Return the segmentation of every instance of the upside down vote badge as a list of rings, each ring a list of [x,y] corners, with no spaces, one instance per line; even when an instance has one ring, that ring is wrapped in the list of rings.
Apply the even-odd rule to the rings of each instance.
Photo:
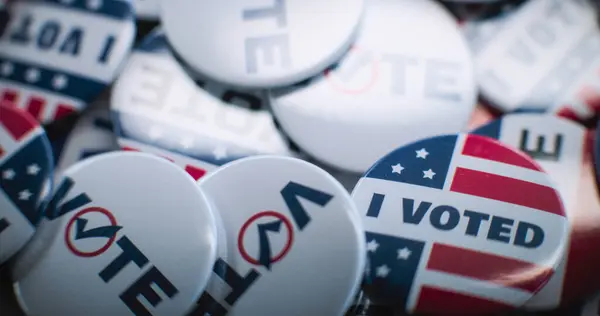
[[[567,238],[567,221],[561,200],[550,179],[531,158],[493,139],[476,135],[458,134],[425,139],[400,148],[383,157],[365,174],[354,189],[352,196],[363,219],[367,237],[368,267],[364,287],[366,293],[375,303],[392,304],[411,313],[429,313],[445,315],[449,313],[476,314],[493,313],[518,308],[527,302],[553,275],[563,256]]]

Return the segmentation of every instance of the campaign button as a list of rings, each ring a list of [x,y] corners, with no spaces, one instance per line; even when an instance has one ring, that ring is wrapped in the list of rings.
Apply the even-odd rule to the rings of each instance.
[[[364,234],[358,214],[347,191],[329,174],[316,166],[295,158],[271,156],[259,156],[246,158],[227,164],[198,182],[222,217],[226,234],[227,258],[218,257],[211,278],[219,281],[211,283],[203,294],[193,315],[286,315],[293,311],[299,311],[307,315],[342,315],[349,308],[358,289],[365,265],[365,245]]]
[[[91,105],[83,114],[69,135],[60,154],[55,174],[55,179],[59,178],[61,173],[69,167],[77,162],[99,154],[114,151],[119,149],[113,130],[112,122],[110,116],[109,105],[107,101],[103,101]]]
[[[200,164],[207,164],[218,166],[242,157],[261,154],[291,155],[290,151],[287,143],[273,122],[273,117],[268,111],[264,94],[258,91],[247,91],[234,89],[212,81],[201,81],[195,82],[177,62],[169,50],[164,33],[160,30],[156,30],[147,36],[141,44],[131,55],[124,70],[114,86],[111,101],[112,116],[119,144],[123,147],[137,148],[142,144],[161,149],[167,152],[189,157]]]
[[[37,1],[25,0],[16,2],[9,7],[11,16],[8,27],[0,39],[0,104],[17,106],[25,109],[42,123],[51,122],[75,111],[80,111],[100,94],[115,78],[133,43],[135,34],[135,19],[131,3],[124,0],[47,0]]]
[[[288,85],[311,77],[322,71],[341,57],[347,51],[354,39],[359,26],[365,4],[365,0],[344,0],[310,1],[301,0],[253,1],[242,0],[223,2],[217,2],[209,0],[173,0],[161,8],[160,19],[168,38],[174,49],[193,69],[218,81],[236,86],[256,88],[269,88]]]
[[[586,231],[586,235],[594,234],[594,230],[589,230],[591,219],[580,203],[580,199],[589,199],[589,197],[581,197],[581,179],[584,172],[589,172],[584,160],[586,137],[587,131],[579,125],[564,119],[550,115],[530,114],[511,114],[473,131],[472,133],[497,139],[503,143],[518,149],[535,160],[548,175],[555,185],[562,199],[570,225],[570,243],[565,250],[566,256],[543,289],[524,305],[526,309],[537,310],[542,309],[549,310],[570,302],[574,297],[573,292],[577,293],[576,297],[592,293],[581,293],[582,284],[589,282],[589,278],[579,271],[572,271],[582,269],[581,265],[589,265],[588,252],[583,246],[588,242],[580,237],[582,233],[574,230],[582,229]],[[593,182],[591,187],[595,191],[597,185]],[[582,220],[588,223],[582,227]],[[595,193],[592,198],[597,199]]]
[[[160,0],[133,0],[133,4],[135,11],[136,17],[143,20],[158,20],[159,13],[160,7]]]
[[[0,105],[0,264],[5,262],[22,248],[34,233],[40,216],[39,205],[43,197],[44,187],[48,185],[51,180],[53,164],[52,153],[49,141],[45,133],[36,120],[27,113],[17,108]]]
[[[525,3],[516,10],[493,19],[465,23],[465,34],[469,40],[474,54],[478,80],[483,96],[493,105],[503,111],[508,112],[521,108],[530,108],[548,110],[554,113],[561,113],[583,120],[598,113],[600,61],[600,32],[596,20],[596,14],[587,1],[575,0],[533,0]]]
[[[182,315],[190,311],[207,284],[216,258],[217,244],[217,228],[213,211],[205,195],[185,172],[166,161],[149,154],[117,152],[98,155],[69,167],[65,172],[45,210],[40,230],[15,261],[14,286],[21,307],[31,315]]]
[[[389,0],[374,0],[368,2],[364,19],[356,42],[344,58],[321,75],[291,87],[271,91],[270,95],[273,111],[286,134],[303,150],[319,161],[350,172],[363,173],[379,158],[393,149],[421,138],[442,134],[460,132],[467,124],[476,102],[476,87],[471,57],[468,47],[453,18],[441,5],[433,1]],[[411,29],[412,32],[394,33],[394,30]]]
[[[395,305],[411,313],[429,313],[445,315],[449,313],[494,313],[518,308],[524,304],[547,283],[558,267],[563,257],[568,238],[568,223],[561,199],[550,178],[533,159],[518,151],[493,139],[477,135],[457,134],[425,139],[400,148],[381,158],[361,179],[351,194],[362,217],[367,234],[368,266],[364,287],[367,295],[375,302]]]

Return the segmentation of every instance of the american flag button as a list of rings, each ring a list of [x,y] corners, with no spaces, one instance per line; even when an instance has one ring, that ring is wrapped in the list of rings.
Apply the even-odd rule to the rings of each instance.
[[[217,228],[213,209],[205,195],[185,172],[164,160],[149,154],[122,152],[100,154],[69,167],[64,173],[45,209],[39,232],[15,261],[14,286],[20,306],[30,315],[160,315],[169,316],[186,314],[196,303],[209,280],[217,254]]]
[[[579,120],[587,120],[600,112],[600,39],[600,30],[597,24],[595,11],[586,0],[532,0],[526,2],[517,9],[493,19],[469,22],[464,25],[464,32],[470,43],[474,57],[477,71],[477,77],[483,97],[493,106],[504,112],[509,112],[522,108],[544,110],[569,118]]]
[[[53,166],[52,152],[49,141],[44,131],[35,119],[25,112],[17,108],[0,105],[0,265],[5,262],[20,250],[33,235],[41,214],[39,210],[40,203],[42,202],[44,189],[50,184]]]
[[[402,0],[373,0],[368,2],[364,19],[355,44],[345,57],[321,75],[291,87],[273,90],[270,94],[273,111],[283,130],[302,150],[324,163],[350,172],[363,173],[379,158],[394,149],[419,139],[440,134],[459,132],[467,123],[476,103],[476,86],[471,56],[467,44],[458,28],[455,20],[439,3],[429,0],[420,1]],[[394,32],[409,28],[412,32]]]
[[[342,315],[350,307],[363,275],[365,264],[365,240],[360,218],[348,192],[328,172],[297,158],[270,156],[258,156],[241,159],[227,164],[198,182],[199,187],[205,192],[223,220],[227,252],[225,257],[218,257],[214,266],[211,281],[199,301],[192,315],[234,315],[239,316],[270,315],[290,315],[290,311],[307,315]]]
[[[130,50],[135,36],[135,20],[132,4],[127,0],[24,0],[16,2],[9,7],[11,18],[7,28],[0,39],[0,104],[24,108],[41,123],[49,123],[73,112],[81,111],[101,93],[115,78]]]
[[[120,148],[116,140],[113,130],[108,101],[97,101],[85,110],[68,136],[63,146],[59,156],[55,174],[55,178],[60,177],[60,174],[69,167],[77,162],[99,154],[119,150]]]
[[[292,155],[289,146],[273,122],[273,117],[267,109],[267,102],[264,94],[258,91],[248,91],[236,89],[208,80],[195,82],[190,76],[185,68],[180,65],[169,50],[164,33],[159,28],[146,37],[131,55],[120,77],[114,85],[111,100],[112,118],[120,147],[139,150],[143,147],[151,147],[159,150],[161,155],[172,158],[177,155],[185,157],[196,165],[203,165],[206,173],[226,163],[243,157],[260,154]]]
[[[400,148],[381,158],[361,179],[352,193],[366,230],[368,260],[364,288],[367,295],[375,303],[396,305],[410,313],[441,314],[486,314],[515,309],[525,304],[556,274],[564,255],[568,239],[568,220],[559,194],[550,178],[534,160],[515,149],[490,138],[478,135],[458,134],[425,139]]]
[[[352,43],[358,30],[365,5],[366,0],[342,0],[312,1],[298,0],[217,2],[209,0],[170,0],[168,5],[162,6],[160,14],[161,23],[172,46],[193,69],[218,81],[235,86],[251,88],[269,88],[289,85],[306,79],[317,74],[333,63],[343,55]]]
[[[475,130],[473,133],[496,139],[523,152],[535,160],[550,177],[561,197],[569,220],[569,243],[565,250],[565,258],[556,269],[549,281],[524,307],[530,310],[548,310],[569,304],[600,289],[600,285],[592,280],[600,281],[600,275],[596,268],[600,263],[600,256],[588,251],[600,242],[600,215],[595,215],[600,208],[596,191],[596,183],[589,174],[591,165],[584,162],[586,147],[587,130],[579,125],[565,119],[550,115],[528,114],[510,114]],[[589,206],[588,200],[592,200],[593,205]]]

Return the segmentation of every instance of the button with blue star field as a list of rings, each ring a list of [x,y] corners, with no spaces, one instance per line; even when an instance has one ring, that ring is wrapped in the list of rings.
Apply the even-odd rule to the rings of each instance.
[[[190,161],[182,164],[196,179],[224,164],[242,157],[261,154],[291,155],[288,145],[274,123],[272,115],[266,108],[266,98],[260,91],[235,89],[211,80],[193,80],[182,66],[176,60],[170,51],[163,30],[157,29],[148,35],[134,51],[113,88],[111,100],[112,117],[120,147],[146,151],[150,146],[161,155],[179,161],[175,156],[181,156]],[[201,169],[205,172],[195,172]]]
[[[394,305],[410,313],[441,314],[482,314],[508,311],[521,307],[548,282],[562,260],[568,239],[568,222],[560,196],[549,177],[534,160],[519,151],[488,137],[465,134],[455,134],[424,139],[397,149],[380,159],[361,179],[351,194],[362,217],[367,239],[368,267],[363,286],[366,294],[375,303]]]
[[[295,86],[274,90],[270,94],[273,111],[283,130],[302,150],[323,163],[351,172],[364,173],[377,159],[396,148],[422,138],[461,131],[467,124],[476,104],[476,87],[471,54],[454,18],[439,3],[429,0],[370,0],[367,5],[364,19],[354,46],[338,63],[319,75]],[[410,28],[412,32],[394,32]]]
[[[240,316],[273,315],[343,315],[350,306],[359,287],[365,269],[365,238],[360,219],[348,192],[331,175],[314,165],[296,158],[273,156],[258,156],[240,159],[225,165],[197,182],[199,187],[205,192],[223,220],[227,246],[227,256],[217,258],[211,281],[198,303],[193,315],[223,315]]]
[[[582,173],[588,171],[584,164],[585,146],[587,132],[585,128],[571,121],[552,115],[544,115],[527,113],[505,115],[501,118],[471,132],[496,139],[525,153],[536,161],[545,171],[556,186],[566,210],[570,226],[569,244],[566,250],[566,256],[543,289],[527,302],[525,308],[532,310],[549,310],[565,304],[573,303],[573,299],[594,293],[585,293],[585,286],[580,286],[591,281],[590,273],[597,275],[597,269],[588,267],[594,262],[594,256],[589,253],[588,249],[594,245],[590,241],[591,236],[600,235],[594,228],[593,221],[594,217],[587,214],[586,209],[581,207],[579,192],[586,189],[580,187]],[[593,184],[594,192],[597,186]]]
[[[15,260],[13,272],[15,293],[22,308],[30,315],[153,315],[160,316],[185,315],[192,309],[208,282],[217,255],[217,228],[213,210],[205,195],[184,171],[164,159],[146,153],[115,152],[98,155],[77,163],[66,170],[46,206],[43,219],[38,232]]]
[[[344,55],[354,40],[361,21],[366,0],[329,0],[325,1],[283,0],[268,1],[252,0],[215,1],[211,0],[168,0],[161,6],[160,19],[170,43],[175,51],[195,70],[218,81],[234,86],[252,88],[268,88],[286,86],[306,79],[319,73]]]
[[[600,98],[599,82],[600,54],[600,30],[597,25],[596,14],[588,1],[572,0],[532,0],[526,2],[516,9],[492,19],[468,22],[464,26],[465,34],[470,43],[474,57],[477,73],[477,79],[483,96],[491,105],[504,112],[511,112],[518,109],[532,109],[549,111],[572,119],[585,120],[598,114],[600,110],[597,105]]]
[[[52,152],[49,141],[44,131],[36,120],[21,109],[0,105],[0,264],[5,262],[20,250],[33,235],[41,215],[39,208],[43,195],[44,188],[51,180],[53,165]]]
[[[133,43],[135,35],[135,17],[130,0],[25,0],[16,2],[9,7],[11,18],[6,30],[0,38],[0,104],[15,106],[25,109],[42,123],[49,123],[73,112],[81,111],[103,91],[115,78]]]

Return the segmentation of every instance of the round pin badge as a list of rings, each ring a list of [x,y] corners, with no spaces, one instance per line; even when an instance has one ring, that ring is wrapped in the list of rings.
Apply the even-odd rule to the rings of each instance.
[[[367,275],[363,284],[366,293],[375,303],[392,304],[411,313],[442,314],[455,313],[482,314],[511,310],[522,306],[550,280],[562,260],[568,238],[568,222],[559,194],[548,176],[535,161],[524,154],[491,138],[476,135],[458,134],[424,139],[398,149],[381,158],[360,180],[352,194],[366,230],[368,258]]]
[[[135,9],[135,13],[138,18],[144,20],[158,20],[160,5],[161,0],[133,0],[133,4]]]
[[[357,212],[347,191],[330,175],[316,166],[295,158],[271,156],[259,156],[241,159],[227,164],[198,182],[200,187],[214,204],[222,218],[227,236],[228,258],[217,258],[212,279],[220,280],[207,288],[194,312],[198,315],[288,315],[291,311],[309,315],[342,315],[351,305],[362,278],[365,265],[365,245],[364,232]]]
[[[591,199],[580,195],[582,190],[590,191],[582,187],[582,176],[590,171],[584,161],[587,131],[579,125],[565,119],[550,115],[530,114],[512,114],[503,117],[473,131],[473,133],[497,139],[503,143],[518,149],[535,160],[548,175],[555,185],[562,199],[569,221],[570,227],[569,246],[565,249],[567,254],[543,289],[527,302],[524,308],[537,310],[541,309],[548,310],[573,302],[572,300],[591,293],[585,293],[586,285],[594,274],[600,276],[597,272],[590,275],[590,266],[596,256],[590,255],[588,249],[593,234],[597,235],[595,239],[600,240],[600,230],[590,229],[593,225],[588,209],[579,201]],[[590,187],[592,191],[596,192],[596,185],[594,181]],[[594,193],[591,198],[598,199]]]
[[[377,159],[396,148],[421,138],[447,133],[459,132],[466,126],[476,102],[476,88],[470,53],[453,17],[438,3],[428,0],[369,0],[358,38],[350,52],[336,65],[319,76],[292,87],[271,92],[272,108],[282,128],[297,145],[313,157],[325,163],[348,171],[362,173],[368,169]],[[414,31],[396,33],[392,30],[410,29]]]
[[[50,184],[53,166],[52,150],[48,139],[44,131],[36,120],[27,113],[17,108],[0,105],[0,264],[4,263],[22,248],[35,232],[36,226],[40,218],[39,206],[42,201],[44,188]]]
[[[517,9],[493,19],[466,23],[464,29],[473,51],[481,93],[488,102],[500,110],[508,112],[521,108],[547,110],[571,118],[583,120],[594,116],[599,110],[600,91],[597,87],[600,80],[598,69],[600,65],[600,33],[594,12],[587,1],[573,0],[532,0],[526,2]]]
[[[17,1],[10,6],[11,19],[7,28],[0,40],[0,104],[17,106],[25,109],[42,123],[49,123],[75,111],[80,111],[100,94],[115,78],[133,43],[135,34],[135,20],[132,4],[127,0],[44,0],[40,1],[24,0]]]
[[[288,145],[274,124],[272,116],[266,108],[266,97],[260,91],[247,91],[230,88],[222,84],[211,81],[193,81],[169,51],[164,32],[157,30],[147,36],[141,45],[134,51],[120,77],[114,85],[111,100],[112,117],[120,146],[124,148],[146,151],[147,147],[152,147],[161,155],[169,157],[179,156],[194,163],[185,163],[183,166],[204,171],[190,170],[197,180],[198,175],[211,171],[223,164],[245,156],[264,154],[291,155]]]
[[[59,178],[61,173],[69,167],[77,162],[99,154],[119,150],[119,148],[113,130],[108,101],[104,101],[91,105],[82,115],[67,138],[59,157],[56,171],[55,178]]]
[[[288,85],[306,79],[322,71],[342,56],[351,44],[358,29],[365,4],[365,0],[344,0],[310,1],[299,0],[255,1],[240,0],[225,2],[217,2],[209,0],[172,0],[161,8],[160,19],[170,43],[182,58],[196,70],[216,80],[236,86],[259,88],[265,88]]]
[[[214,214],[206,197],[193,180],[179,168],[164,160],[149,154],[117,152],[95,156],[68,168],[47,206],[40,230],[47,236],[35,237],[15,265],[32,263],[17,276],[14,286],[20,306],[31,315],[184,315],[193,307],[207,284],[216,258],[217,242],[217,231]],[[27,252],[28,248],[39,250]]]

